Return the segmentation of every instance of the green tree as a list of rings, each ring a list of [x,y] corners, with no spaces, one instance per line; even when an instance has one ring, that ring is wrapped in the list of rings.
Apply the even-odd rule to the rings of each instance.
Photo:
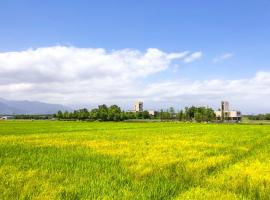
[[[169,111],[169,115],[170,119],[174,119],[175,117],[175,111],[173,107],[170,107],[168,113]]]
[[[98,120],[99,118],[99,111],[96,107],[95,109],[92,109],[89,114],[89,118],[92,120]]]
[[[216,117],[214,110],[210,108],[207,108],[205,111],[205,121],[209,122],[210,121],[214,121]]]
[[[63,119],[63,114],[61,110],[60,109],[57,113],[56,117],[59,119]]]
[[[203,117],[202,112],[198,111],[196,113],[195,111],[194,118],[197,122],[202,122],[203,121]]]
[[[181,110],[180,110],[177,116],[177,117],[179,121],[183,121],[184,117],[183,111]]]
[[[121,108],[119,106],[115,105],[111,105],[108,109],[108,120],[111,121],[120,121],[121,119]]]
[[[142,118],[145,119],[150,119],[150,115],[148,111],[143,111],[142,114]]]
[[[69,119],[69,112],[67,111],[66,110],[63,114],[63,119]]]
[[[108,108],[104,103],[103,105],[99,105],[98,108],[98,113],[99,119],[103,121],[107,121],[108,119]]]
[[[78,119],[81,120],[85,120],[89,118],[89,113],[87,109],[85,108],[78,110]]]
[[[141,112],[136,112],[136,119],[143,119],[143,113]]]

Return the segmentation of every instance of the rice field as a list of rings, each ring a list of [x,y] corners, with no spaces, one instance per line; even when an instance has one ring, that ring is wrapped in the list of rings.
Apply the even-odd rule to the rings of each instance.
[[[202,199],[270,199],[270,126],[264,125],[174,123],[104,123],[45,121],[0,121],[0,199],[141,199]]]

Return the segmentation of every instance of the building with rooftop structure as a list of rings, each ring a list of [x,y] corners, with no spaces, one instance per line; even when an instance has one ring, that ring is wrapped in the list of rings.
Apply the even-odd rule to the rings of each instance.
[[[222,101],[221,104],[221,108],[217,111],[215,111],[216,119],[219,121],[226,121],[237,122],[241,121],[242,116],[240,111],[232,110],[230,110],[229,104],[230,103],[226,101]]]

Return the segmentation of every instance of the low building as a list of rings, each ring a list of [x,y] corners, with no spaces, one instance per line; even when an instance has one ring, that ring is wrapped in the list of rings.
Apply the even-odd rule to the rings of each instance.
[[[1,115],[0,120],[4,120],[13,119],[15,118],[12,116],[2,116]]]
[[[215,111],[216,119],[219,121],[228,121],[237,122],[241,121],[242,116],[240,111],[232,110],[230,110],[229,106],[229,102],[225,101],[222,101],[221,104],[221,108],[217,111]]]

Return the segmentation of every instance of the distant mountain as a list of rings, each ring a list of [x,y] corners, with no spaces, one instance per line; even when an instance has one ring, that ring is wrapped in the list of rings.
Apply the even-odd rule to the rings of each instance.
[[[13,114],[53,114],[57,112],[59,110],[63,111],[68,110],[66,111],[70,111],[72,110],[68,107],[58,104],[52,104],[35,101],[20,101],[8,100],[1,98],[0,99],[0,114],[12,115]]]

